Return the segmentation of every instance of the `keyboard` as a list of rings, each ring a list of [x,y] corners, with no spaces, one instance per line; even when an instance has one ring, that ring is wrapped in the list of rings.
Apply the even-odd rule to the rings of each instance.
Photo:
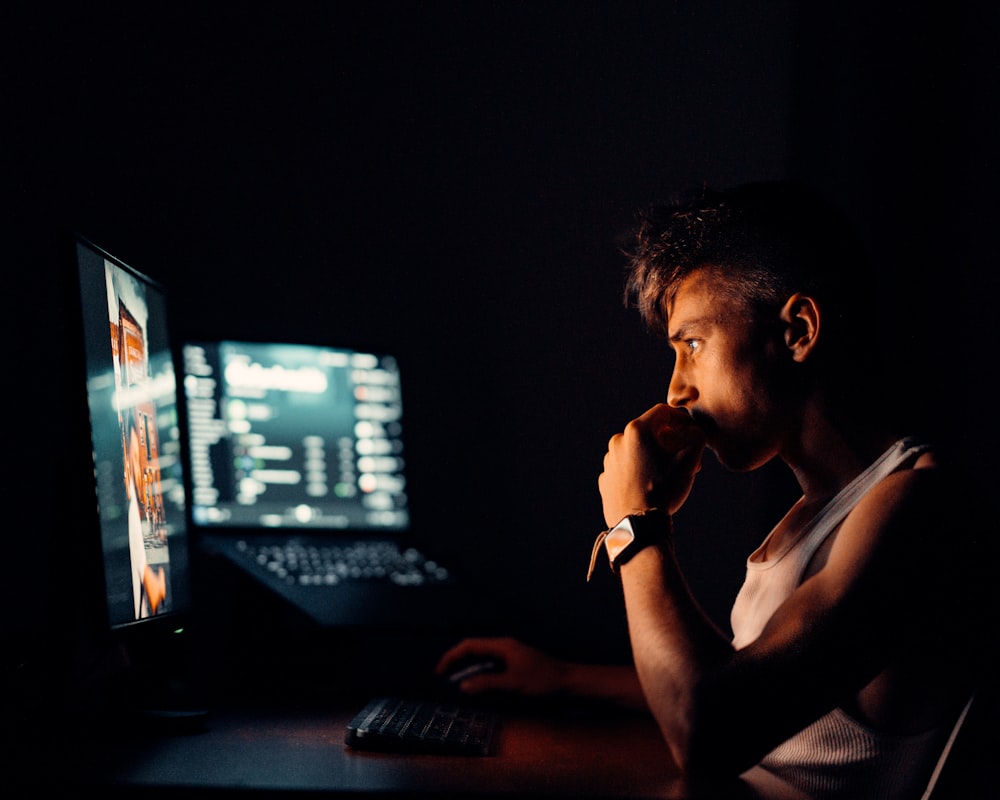
[[[479,756],[490,755],[499,720],[495,713],[442,700],[427,699],[411,700],[395,697],[378,697],[371,700],[354,718],[347,727],[345,742],[351,748],[401,753]]]
[[[318,545],[294,540],[284,543],[257,543],[240,539],[236,546],[240,554],[279,580],[291,585],[306,586],[333,586],[344,582],[365,581],[385,581],[402,586],[415,586],[447,582],[452,580],[448,570],[416,549],[400,547],[396,542],[380,540]]]

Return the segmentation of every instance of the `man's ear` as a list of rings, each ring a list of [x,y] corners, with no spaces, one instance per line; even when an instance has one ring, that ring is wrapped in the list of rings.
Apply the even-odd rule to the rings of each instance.
[[[794,360],[798,362],[804,362],[813,350],[819,337],[821,316],[819,306],[812,297],[796,292],[789,298],[781,309],[780,316],[785,325],[784,340]]]

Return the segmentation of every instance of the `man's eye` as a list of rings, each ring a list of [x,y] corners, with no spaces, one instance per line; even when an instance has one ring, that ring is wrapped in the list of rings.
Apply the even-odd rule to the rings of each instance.
[[[686,345],[690,353],[694,353],[699,349],[701,344],[699,340],[695,339],[685,340],[685,345]]]

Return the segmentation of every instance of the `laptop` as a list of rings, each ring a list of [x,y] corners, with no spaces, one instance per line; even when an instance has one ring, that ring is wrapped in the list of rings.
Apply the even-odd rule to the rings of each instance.
[[[181,348],[190,515],[201,548],[224,557],[323,626],[341,626],[408,623],[423,618],[443,619],[456,614],[456,573],[417,542],[412,517],[409,451],[405,450],[402,383],[399,359],[391,353],[308,343],[232,340],[187,341]]]

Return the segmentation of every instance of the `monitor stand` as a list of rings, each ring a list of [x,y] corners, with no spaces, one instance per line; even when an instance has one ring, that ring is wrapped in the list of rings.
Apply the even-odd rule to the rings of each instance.
[[[178,634],[170,634],[168,638],[120,644],[121,669],[115,674],[108,676],[108,721],[125,724],[125,730],[157,735],[197,733],[205,729],[209,714],[204,691],[199,688],[192,656]]]

